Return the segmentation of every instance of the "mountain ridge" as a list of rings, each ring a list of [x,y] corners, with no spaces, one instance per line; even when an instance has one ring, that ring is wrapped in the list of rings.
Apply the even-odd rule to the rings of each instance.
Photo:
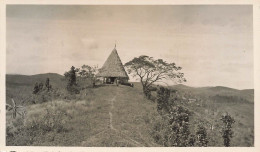
[[[227,97],[234,96],[243,98],[249,101],[250,102],[254,102],[254,89],[245,89],[241,90],[233,88],[231,88],[223,86],[202,87],[192,87],[181,84],[176,85],[170,86],[170,88],[180,91],[189,92],[196,96],[211,96],[209,97],[218,96],[225,96]]]
[[[178,84],[176,85],[168,86],[169,88],[177,90],[180,92],[183,92],[191,94],[194,96],[210,97],[219,96],[223,96],[228,97],[232,96],[245,99],[250,102],[254,102],[254,89],[245,89],[241,90],[233,88],[222,86],[217,86],[197,87],[193,87],[182,84]],[[46,80],[46,78],[49,78],[51,83],[55,86],[60,86],[65,87],[66,83],[65,82],[64,76],[61,75],[56,73],[41,73],[43,74],[27,75],[7,74],[6,75],[6,83],[7,87],[27,86],[28,87],[32,88],[36,82],[43,82],[43,84]],[[138,83],[140,82],[135,82]]]
[[[198,87],[190,86],[183,84],[178,84],[174,85],[170,85],[169,87],[178,87],[176,88],[183,87],[188,88],[201,89],[212,88],[219,89],[217,88],[222,89],[231,89],[241,91],[250,91],[254,90],[254,88],[250,89],[238,89],[225,86],[204,86],[200,87],[200,86]],[[51,73],[46,73],[34,74],[30,75],[22,74],[7,74],[5,75],[9,77],[12,76],[25,76],[29,77],[42,76],[55,76],[55,75],[60,77],[64,77],[63,75],[56,73],[49,72]]]

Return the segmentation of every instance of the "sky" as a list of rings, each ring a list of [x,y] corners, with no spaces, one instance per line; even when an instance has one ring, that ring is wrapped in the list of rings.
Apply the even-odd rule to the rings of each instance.
[[[7,63],[6,68],[7,74],[19,74],[30,75],[44,73],[55,73],[64,74],[64,72],[69,70],[71,66],[79,67],[84,64],[91,65],[97,65],[101,67],[113,49],[116,42],[118,52],[123,64],[140,55],[146,55],[154,57],[156,59],[160,58],[169,62],[173,62],[182,67],[182,71],[187,79],[186,85],[197,87],[212,86],[223,86],[240,89],[250,89],[254,87],[253,72],[253,10],[251,5],[163,5],[159,6],[145,5],[120,6],[112,5],[103,6],[87,5],[76,6],[62,5],[8,5],[6,21],[7,25],[7,49],[6,55]],[[132,82],[137,79],[131,78]]]

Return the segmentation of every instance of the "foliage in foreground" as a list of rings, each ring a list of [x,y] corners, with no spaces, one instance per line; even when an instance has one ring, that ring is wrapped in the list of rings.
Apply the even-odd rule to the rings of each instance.
[[[207,132],[206,128],[201,124],[199,124],[197,129],[196,132],[197,139],[196,141],[196,145],[200,147],[207,147],[208,145],[209,140],[208,142]]]
[[[189,119],[191,114],[188,109],[187,109],[182,106],[169,102],[170,94],[170,90],[166,88],[162,87],[157,91],[157,110],[158,112],[161,116],[162,118],[160,123],[155,125],[155,134],[154,138],[156,142],[163,145],[164,146],[185,147],[190,146],[194,146],[195,142],[195,140],[194,135],[191,134],[189,126],[190,126]]]
[[[209,138],[206,127],[204,127],[208,124],[201,120],[197,121],[198,122],[191,127],[190,120],[191,116],[196,117],[196,115],[192,115],[193,112],[189,111],[189,109],[183,106],[181,102],[177,101],[180,100],[175,98],[173,100],[171,97],[171,91],[167,88],[161,87],[157,92],[157,110],[161,117],[154,125],[153,135],[155,142],[161,145],[166,146],[170,146],[185,147],[190,146],[207,147],[209,142]],[[220,119],[223,123],[222,127],[220,132],[224,142],[224,146],[229,147],[231,143],[231,139],[234,133],[232,127],[235,122],[234,118],[230,114],[226,114],[221,116],[223,117]],[[194,127],[194,130],[189,129]],[[212,126],[209,127],[213,130]],[[216,127],[215,130],[219,130]]]
[[[31,145],[36,141],[40,143],[40,142],[53,141],[55,137],[55,135],[60,133],[63,132],[67,132],[69,128],[64,127],[67,122],[71,119],[70,115],[63,110],[58,107],[54,105],[55,106],[47,107],[43,112],[42,110],[41,114],[28,115],[27,114],[25,118],[19,117],[8,122],[6,127],[7,143],[9,145],[18,145],[22,146]]]
[[[223,115],[221,119],[223,123],[222,129],[221,132],[223,139],[224,145],[225,147],[229,147],[230,145],[231,139],[233,136],[234,132],[232,130],[232,126],[235,122],[234,118],[232,117],[228,114],[224,115]]]

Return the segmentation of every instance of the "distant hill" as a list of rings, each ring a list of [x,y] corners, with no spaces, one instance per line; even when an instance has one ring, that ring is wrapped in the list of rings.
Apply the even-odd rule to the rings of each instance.
[[[7,100],[9,101],[12,97],[18,95],[16,94],[21,94],[25,95],[32,92],[33,90],[34,84],[37,82],[41,82],[45,83],[46,79],[46,78],[50,78],[50,82],[53,87],[61,88],[65,88],[66,86],[64,76],[54,73],[44,73],[46,74],[28,75],[19,75],[7,74],[6,77],[6,88]],[[238,99],[242,98],[242,99],[253,103],[254,101],[254,89],[250,89],[240,90],[235,89],[222,86],[210,87],[192,87],[181,84],[177,84],[179,85],[174,85],[169,87],[176,90],[184,94],[190,94],[193,96],[204,98],[215,98],[217,95],[219,99],[219,96],[224,97],[236,97],[233,99]],[[140,88],[142,87],[140,83],[136,82],[134,82],[135,88]]]
[[[13,98],[19,101],[27,97],[32,94],[33,89],[36,82],[40,83],[41,82],[44,84],[47,78],[51,79],[50,80],[50,84],[55,88],[65,88],[66,83],[64,83],[65,81],[64,76],[54,73],[45,73],[47,74],[28,75],[21,75],[7,74],[6,77],[6,99],[7,103],[10,103],[12,97]]]
[[[183,92],[189,93],[196,96],[210,97],[219,96],[228,96],[228,97],[232,96],[245,99],[246,100],[249,102],[254,102],[254,89],[238,90],[239,89],[230,88],[222,86],[210,87],[191,87],[181,84],[177,84],[179,85],[174,85],[170,87],[170,88]]]
[[[47,73],[45,74],[29,75],[17,75],[7,74],[6,77],[6,84],[9,85],[13,85],[17,86],[24,85],[33,85],[37,82],[43,82],[43,84],[46,80],[46,78],[49,78],[51,82],[53,82],[55,84],[60,84],[62,79],[64,78],[64,76],[54,73]]]

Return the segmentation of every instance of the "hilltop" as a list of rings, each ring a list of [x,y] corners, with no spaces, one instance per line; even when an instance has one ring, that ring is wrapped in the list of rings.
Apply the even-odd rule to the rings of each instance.
[[[153,140],[149,133],[153,119],[159,115],[156,112],[156,104],[144,98],[141,92],[141,88],[138,85],[134,88],[127,86],[104,85],[93,89],[83,90],[79,96],[83,96],[84,100],[79,100],[65,101],[59,100],[37,104],[27,106],[27,118],[28,124],[32,120],[44,121],[44,119],[50,119],[55,116],[43,118],[46,113],[46,108],[51,112],[56,112],[57,117],[60,111],[69,115],[69,119],[67,123],[65,123],[63,127],[66,131],[58,133],[54,131],[43,135],[34,137],[34,140],[32,141],[21,136],[11,140],[7,140],[8,145],[30,145],[45,146],[49,145],[58,146],[116,146],[158,146]],[[10,119],[10,113],[7,113],[7,119]],[[66,120],[63,115],[58,118]],[[39,134],[40,130],[36,132]],[[49,140],[50,137],[54,139]]]
[[[58,130],[54,130],[41,135],[39,129],[34,132],[30,132],[30,135],[36,135],[31,138],[27,139],[25,134],[18,134],[15,138],[7,137],[7,145],[61,146],[139,146],[163,146],[157,144],[153,138],[153,132],[155,124],[160,117],[156,109],[157,103],[144,98],[141,85],[140,83],[134,83],[134,88],[126,86],[102,85],[96,88],[88,88],[83,90],[71,100],[65,99],[54,100],[38,104],[26,105],[27,115],[26,122],[30,124],[36,122],[40,124],[46,120],[57,118],[57,120],[62,120],[62,125]],[[222,140],[219,131],[221,123],[219,119],[224,112],[228,112],[235,118],[236,122],[234,126],[234,137],[232,140],[232,146],[253,146],[254,142],[254,102],[250,98],[254,96],[253,90],[240,90],[224,87],[210,87],[196,88],[183,85],[178,85],[170,87],[178,91],[176,93],[187,98],[195,98],[196,102],[186,103],[183,105],[190,110],[193,114],[191,118],[191,125],[192,133],[198,121],[203,120],[207,124],[213,123],[215,128],[214,130],[207,129],[210,137],[209,146],[222,146]],[[46,78],[50,78],[50,82],[54,87],[64,91],[66,84],[64,77],[60,75],[52,73],[28,76],[22,75],[6,75],[7,104],[12,97],[19,103],[20,99],[32,94],[33,87],[36,82],[45,82]],[[16,131],[11,122],[11,114],[7,111],[7,123],[11,128],[8,127],[8,132]]]

